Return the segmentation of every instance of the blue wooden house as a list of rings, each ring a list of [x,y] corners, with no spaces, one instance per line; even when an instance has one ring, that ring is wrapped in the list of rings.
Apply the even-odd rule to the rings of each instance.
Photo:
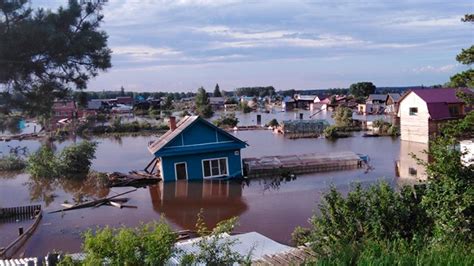
[[[156,167],[164,181],[171,181],[183,179],[191,180],[195,180],[217,178],[227,178],[242,177],[243,171],[241,156],[241,149],[247,147],[246,143],[240,140],[231,134],[217,127],[211,123],[197,116],[187,116],[176,124],[174,116],[170,118],[170,130],[149,146],[148,149],[155,157],[148,167],[153,165],[152,173],[156,165]]]

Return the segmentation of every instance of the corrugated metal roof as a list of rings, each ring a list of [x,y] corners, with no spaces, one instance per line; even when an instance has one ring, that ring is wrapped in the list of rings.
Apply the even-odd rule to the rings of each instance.
[[[398,93],[389,93],[387,96],[387,98],[390,97],[392,98],[394,102],[398,102],[401,97],[402,96]]]
[[[285,252],[289,252],[296,249],[295,248],[281,244],[263,235],[256,232],[251,232],[235,235],[230,235],[225,233],[221,235],[223,241],[228,240],[236,242],[232,247],[232,251],[238,253],[243,256],[247,256],[250,252],[251,260],[259,260],[265,258],[263,257]],[[186,253],[196,254],[200,252],[200,248],[197,244],[201,239],[200,237],[176,243],[176,247]],[[182,256],[181,253],[170,260],[170,264],[175,265],[180,264]]]
[[[169,130],[156,141],[152,143],[152,144],[148,146],[149,151],[153,154],[165,146],[165,145],[176,137],[196,120],[200,117],[198,116],[185,116],[183,119],[178,122],[176,126],[177,126],[175,130]]]
[[[370,94],[368,98],[368,100],[372,100],[385,101],[386,97],[386,95],[384,94]]]

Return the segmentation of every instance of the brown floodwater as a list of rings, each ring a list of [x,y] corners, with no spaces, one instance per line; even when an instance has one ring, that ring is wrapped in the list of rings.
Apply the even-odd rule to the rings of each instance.
[[[396,138],[387,137],[375,138],[363,138],[360,133],[355,133],[353,137],[331,141],[322,138],[289,140],[268,130],[235,132],[234,134],[250,145],[242,151],[243,158],[267,155],[283,155],[309,153],[325,153],[337,151],[351,151],[370,155],[372,168],[369,172],[364,169],[311,174],[289,179],[280,178],[258,179],[241,182],[231,181],[171,182],[139,189],[127,195],[130,201],[126,204],[137,207],[120,209],[109,206],[104,206],[51,214],[46,213],[61,208],[61,203],[110,196],[130,190],[130,188],[104,188],[95,180],[88,180],[81,182],[65,180],[32,179],[27,174],[9,173],[0,174],[0,206],[5,207],[32,204],[41,204],[45,213],[38,228],[20,252],[27,256],[45,255],[48,251],[57,250],[69,252],[78,252],[81,248],[81,235],[85,230],[106,226],[133,226],[156,220],[164,219],[175,229],[193,229],[199,212],[203,210],[205,221],[211,226],[224,219],[239,216],[238,232],[256,231],[282,243],[290,244],[291,233],[296,226],[306,226],[310,217],[317,212],[317,206],[321,201],[321,196],[332,185],[345,193],[355,181],[367,185],[384,179],[394,186],[413,180],[422,175],[422,169],[417,168],[415,160],[410,160],[409,152],[421,153],[425,146],[417,144],[407,144]],[[92,168],[98,171],[116,171],[127,172],[134,169],[143,169],[152,158],[146,147],[157,136],[128,136],[117,138],[97,138],[98,145],[96,155]],[[16,223],[0,224],[0,246],[4,246],[15,238],[18,226],[24,226],[24,221]],[[0,143],[0,151],[7,154],[9,147],[26,146],[30,152],[39,148],[41,144],[37,141],[12,141]],[[59,150],[75,141],[81,141],[77,139],[53,144],[55,149]],[[252,124],[253,115],[238,116],[244,124]],[[273,115],[283,119],[295,115],[290,113],[279,113]],[[271,119],[271,114],[265,114],[263,121]]]

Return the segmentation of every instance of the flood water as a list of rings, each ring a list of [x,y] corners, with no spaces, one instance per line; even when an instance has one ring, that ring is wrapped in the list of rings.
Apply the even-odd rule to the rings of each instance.
[[[63,213],[48,214],[47,212],[63,208],[60,204],[66,202],[71,203],[78,199],[99,198],[130,190],[132,188],[104,188],[93,179],[80,182],[68,180],[53,181],[46,179],[34,179],[23,173],[0,173],[0,206],[5,207],[34,204],[41,204],[45,212],[38,228],[20,253],[29,256],[45,255],[48,251],[59,250],[70,252],[79,252],[81,247],[81,233],[88,229],[106,225],[115,226],[134,226],[155,220],[164,219],[177,229],[193,229],[196,222],[196,216],[202,208],[205,219],[211,227],[221,220],[236,216],[240,217],[237,232],[245,232],[256,231],[282,243],[290,244],[291,234],[295,227],[308,225],[308,220],[316,211],[322,195],[332,185],[345,192],[356,181],[366,185],[384,180],[394,186],[415,180],[422,175],[422,169],[416,168],[416,162],[408,160],[410,152],[420,153],[425,147],[416,144],[408,145],[395,138],[388,137],[374,138],[363,138],[361,133],[355,133],[353,137],[331,141],[322,138],[290,140],[266,130],[233,132],[236,136],[250,145],[241,152],[243,157],[254,157],[267,155],[284,155],[310,153],[325,153],[337,151],[351,151],[369,155],[373,169],[369,171],[362,169],[322,173],[300,176],[287,180],[277,177],[273,179],[257,179],[244,182],[227,181],[177,182],[162,183],[146,188],[142,188],[125,196],[131,200],[126,204],[137,207],[120,209],[109,206],[76,210]],[[130,136],[117,138],[97,138],[98,145],[95,159],[92,166],[94,170],[108,172],[116,171],[125,172],[135,169],[143,169],[152,158],[146,147],[156,136]],[[24,226],[20,223],[0,224],[0,246],[5,246],[17,235],[17,226]],[[7,153],[11,147],[26,146],[31,153],[42,145],[37,141],[12,141],[0,143],[0,151]],[[262,115],[262,124],[276,117],[279,121],[294,118],[294,113],[279,113]],[[255,124],[256,113],[238,115],[242,125]],[[75,141],[69,140],[61,143],[54,143],[54,148],[59,150]],[[330,114],[324,113],[313,118],[328,118]]]

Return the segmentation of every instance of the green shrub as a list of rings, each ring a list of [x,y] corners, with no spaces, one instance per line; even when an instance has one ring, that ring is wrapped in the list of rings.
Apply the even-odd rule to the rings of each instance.
[[[9,156],[4,156],[0,157],[0,171],[16,171],[24,169],[26,166],[26,162],[20,157],[13,155],[7,155]]]
[[[279,125],[278,121],[276,120],[278,119],[273,118],[275,119],[273,119],[266,124],[267,127],[278,127]]]
[[[90,167],[95,156],[95,152],[97,143],[93,142],[83,141],[83,142],[66,147],[57,155],[55,155],[52,149],[46,146],[43,146],[37,151],[28,157],[27,164],[27,170],[30,175],[34,177],[42,177],[55,178],[64,176],[65,177],[85,177],[89,172]]]
[[[155,223],[146,224],[136,228],[124,228],[114,229],[107,227],[97,230],[96,232],[88,231],[84,234],[84,240],[83,249],[86,256],[85,265],[102,265],[106,263],[109,265],[164,265],[174,253],[175,249],[174,245],[178,236],[174,233],[169,225],[163,222],[153,222]]]
[[[234,113],[229,113],[231,114],[225,114],[221,115],[221,117],[216,120],[213,121],[214,124],[219,127],[229,128],[233,128],[236,127],[239,121],[237,117],[236,117]]]
[[[249,265],[251,253],[246,256],[243,256],[232,248],[238,243],[236,239],[232,240],[225,236],[226,235],[232,232],[237,222],[237,218],[236,217],[219,222],[214,229],[210,230],[207,227],[202,216],[202,209],[198,216],[198,220],[196,226],[201,239],[194,245],[198,248],[199,252],[195,253],[187,253],[183,254],[183,263],[187,265],[231,265],[240,264]]]
[[[431,231],[432,221],[420,204],[423,191],[408,187],[403,187],[399,193],[395,191],[385,182],[365,190],[358,184],[344,198],[334,187],[324,197],[323,202],[320,206],[321,216],[314,215],[311,219],[310,236],[305,240],[310,242],[314,251],[322,257],[330,257],[336,255],[346,247],[351,247],[356,254],[365,239],[384,240],[392,240],[400,238],[409,240],[415,237],[427,237]]]
[[[239,109],[244,113],[248,113],[252,112],[253,109],[248,105],[248,102],[244,101],[239,104]]]
[[[56,178],[59,174],[58,163],[53,151],[50,147],[46,146],[42,146],[35,152],[28,157],[27,162],[27,171],[31,176],[36,177],[49,177]]]

